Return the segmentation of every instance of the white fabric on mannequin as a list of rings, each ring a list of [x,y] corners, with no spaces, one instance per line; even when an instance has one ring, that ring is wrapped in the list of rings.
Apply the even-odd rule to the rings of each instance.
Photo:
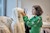
[[[19,11],[23,11],[21,10],[25,11],[23,9],[19,8],[14,8],[13,11],[13,15],[14,19],[12,20],[14,20],[12,24],[11,23],[12,33],[25,33],[24,21],[23,23],[19,21],[19,16],[18,18],[19,14]],[[21,19],[20,18],[20,20],[21,20]],[[24,28],[24,29],[23,30],[23,28]]]
[[[18,13],[16,12],[14,11],[17,11],[15,7],[12,11],[12,13],[13,17],[12,15],[13,20],[13,24],[12,22],[11,27],[12,33],[17,33],[17,30],[16,32],[17,28],[17,24],[16,26],[18,19]],[[17,15],[14,14],[16,13]]]
[[[0,21],[0,33],[11,33],[9,29],[5,24]]]
[[[13,20],[12,18],[5,16],[0,16],[0,20],[1,22],[0,23],[3,23],[6,27],[7,25],[7,27],[11,32],[11,24]]]
[[[4,16],[0,16],[0,21],[5,24],[9,29],[10,27],[10,26],[13,20],[12,18]]]

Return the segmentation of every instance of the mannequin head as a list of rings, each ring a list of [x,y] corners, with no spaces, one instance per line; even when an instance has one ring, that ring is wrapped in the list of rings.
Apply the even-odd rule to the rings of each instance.
[[[17,8],[18,16],[19,21],[22,22],[23,22],[23,17],[20,12],[24,12],[24,9],[20,8]]]
[[[20,12],[24,12],[24,9],[20,8],[17,8],[18,16],[21,16]]]
[[[17,11],[20,12],[24,12],[24,9],[20,8],[17,8]]]

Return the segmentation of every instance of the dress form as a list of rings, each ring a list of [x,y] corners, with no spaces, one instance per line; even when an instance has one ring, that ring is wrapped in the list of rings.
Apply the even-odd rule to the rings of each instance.
[[[23,19],[22,14],[21,16],[20,11],[25,11],[23,9],[19,8],[15,8],[13,11],[15,12],[13,13],[15,17],[15,21],[13,22],[11,26],[12,30],[13,33],[25,33],[25,29]]]

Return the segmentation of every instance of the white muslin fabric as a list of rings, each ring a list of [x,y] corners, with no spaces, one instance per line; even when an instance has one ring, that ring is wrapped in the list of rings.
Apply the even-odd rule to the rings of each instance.
[[[24,12],[25,11],[21,8],[17,8],[17,7],[13,9],[13,17],[12,17],[14,21],[13,22],[11,25],[12,31],[12,33],[25,33],[25,28],[23,18],[21,14],[20,13],[20,12]]]

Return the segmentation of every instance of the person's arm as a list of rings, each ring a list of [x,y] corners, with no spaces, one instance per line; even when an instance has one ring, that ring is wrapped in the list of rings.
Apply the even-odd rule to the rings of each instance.
[[[33,24],[30,24],[30,19],[29,21],[28,16],[25,16],[27,15],[23,12],[21,12],[21,13],[23,17],[23,19],[27,26],[31,26]]]
[[[30,21],[27,16],[23,16],[23,19],[26,24],[28,27],[32,27],[32,25]]]
[[[33,18],[33,19],[34,24],[33,24],[36,28],[36,26],[41,27],[42,27],[42,17],[35,17],[37,18]]]
[[[40,17],[37,23],[37,26],[42,27],[43,23],[42,22],[42,17]]]

